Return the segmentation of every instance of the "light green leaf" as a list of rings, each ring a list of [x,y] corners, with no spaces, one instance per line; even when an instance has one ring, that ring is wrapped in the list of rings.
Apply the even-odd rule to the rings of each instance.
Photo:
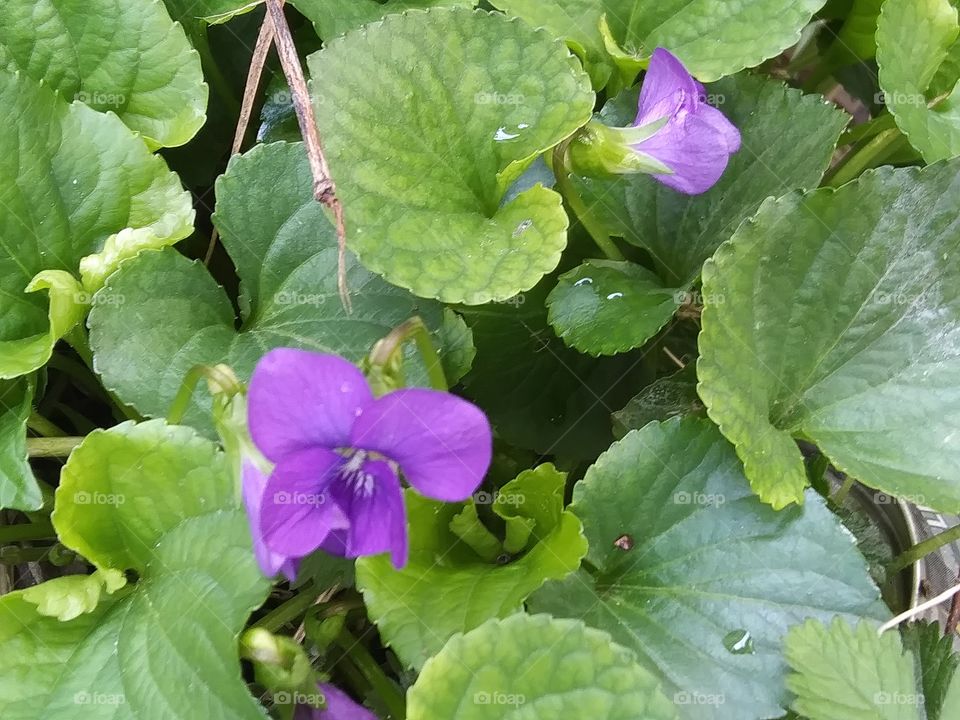
[[[664,287],[654,273],[634,263],[590,260],[563,275],[547,299],[549,323],[568,346],[592,355],[612,355],[641,346],[671,319],[684,295]]]
[[[0,68],[19,72],[37,82],[43,82],[67,99],[80,101],[99,111],[116,113],[130,129],[141,134],[151,148],[183,145],[203,126],[208,93],[197,52],[191,47],[182,28],[171,20],[161,0],[7,0],[4,4],[4,21],[0,26]]]
[[[797,697],[793,704],[793,709],[811,720],[919,720],[924,697],[914,682],[914,663],[910,654],[904,652],[899,636],[894,630],[878,637],[876,624],[864,621],[853,628],[838,618],[829,627],[812,620],[791,630],[786,641],[786,657],[793,671],[788,678],[788,687]]]
[[[684,196],[644,175],[630,176],[613,180],[574,178],[593,215],[615,235],[649,251],[664,287],[686,290],[699,274],[702,264],[742,221],[754,213],[765,198],[782,194],[791,189],[816,187],[828,164],[839,136],[849,117],[822,102],[818,97],[806,96],[777,82],[743,74],[707,87],[708,98],[738,127],[742,136],[742,148],[732,159],[721,180],[710,191],[698,196]],[[636,91],[625,93],[605,108],[601,116],[607,124],[624,126],[632,122],[636,114]]]
[[[530,287],[555,267],[566,244],[568,221],[558,194],[538,184],[501,206],[506,190],[536,156],[563,140],[589,119],[593,98],[587,79],[563,45],[545,33],[499,15],[454,8],[435,8],[395,15],[329,42],[324,50],[309,57],[318,120],[345,213],[350,246],[368,268],[422,296],[469,304],[505,300]]]
[[[656,47],[663,47],[678,55],[693,75],[704,81],[711,81],[761,63],[794,44],[800,38],[800,32],[826,0],[755,0],[746,3],[721,0],[493,0],[493,4],[536,25],[543,25],[559,37],[568,37],[588,49],[587,58],[596,58],[604,47],[599,21],[605,15],[613,39],[621,45],[626,54],[645,61]]]
[[[126,577],[121,571],[113,569],[96,570],[92,575],[75,575],[60,577],[26,589],[21,594],[22,598],[37,607],[37,612],[41,615],[54,617],[63,622],[71,620],[85,613],[93,612],[100,602],[104,591],[109,595],[126,585]]]
[[[928,163],[960,155],[960,96],[955,92],[956,77],[946,92],[948,97],[928,98],[926,94],[960,32],[957,9],[947,0],[886,0],[882,8],[877,31],[877,57],[880,86],[884,92],[886,104],[900,128]],[[928,100],[937,100],[934,107],[929,106]]]
[[[956,715],[956,710],[943,716],[941,712],[953,684],[959,685],[955,690],[960,690],[960,683],[953,682],[960,664],[960,654],[954,653],[952,637],[944,635],[939,622],[919,622],[907,625],[902,631],[904,646],[913,654],[916,665],[915,676],[919,678],[928,720],[948,720]],[[956,697],[950,701],[955,703],[960,697]]]
[[[491,618],[504,617],[519,610],[524,599],[549,579],[559,579],[576,570],[587,549],[578,519],[562,509],[565,474],[556,472],[552,465],[544,465],[519,477],[500,490],[494,510],[502,517],[532,519],[526,526],[531,545],[523,555],[483,559],[474,549],[488,550],[489,533],[477,542],[477,526],[464,527],[471,515],[463,515],[465,504],[445,504],[428,500],[408,490],[406,497],[410,531],[410,558],[407,567],[397,572],[386,556],[367,557],[357,560],[357,587],[363,592],[365,604],[383,639],[406,666],[420,668],[426,660],[438,652],[453,634],[470,630]],[[475,495],[477,503],[490,503],[494,498],[485,493]],[[460,539],[469,531],[469,544]]]
[[[960,267],[957,190],[960,182],[960,161],[925,168],[873,171],[841,189],[789,195],[765,205],[704,268],[704,294],[708,299],[700,338],[699,391],[711,417],[736,447],[755,492],[777,508],[802,500],[806,477],[796,435],[815,442],[837,467],[870,486],[944,511],[960,510],[960,445],[957,441],[960,370]],[[726,297],[727,303],[709,304],[709,297]]]
[[[0,711],[5,720],[80,718],[87,720],[123,720],[148,717],[188,717],[201,710],[211,720],[261,719],[266,715],[242,682],[236,640],[251,610],[264,601],[268,588],[254,560],[246,517],[222,455],[213,443],[198,438],[191,430],[154,421],[138,425],[128,423],[89,435],[70,458],[62,473],[53,521],[62,542],[94,563],[104,573],[135,570],[137,582],[105,595],[93,609],[65,623],[41,613],[25,592],[15,592],[0,598]],[[51,596],[56,593],[45,584],[28,592]]]
[[[328,41],[349,31],[378,20],[389,14],[398,13],[413,9],[423,9],[434,6],[449,6],[472,7],[477,4],[477,0],[387,0],[383,3],[376,0],[292,0],[294,4],[300,12],[313,22],[320,38]]]
[[[34,390],[31,383],[24,377],[13,381],[0,381],[0,507],[28,511],[39,510],[42,505],[42,495],[28,460],[26,445],[26,422],[31,413]]]
[[[885,0],[853,0],[852,8],[846,17],[837,38],[835,45],[837,52],[861,60],[872,58],[876,55],[876,33],[881,7]]]
[[[425,667],[408,695],[408,720],[500,720],[507,717],[541,720],[594,717],[609,720],[675,720],[676,708],[661,692],[655,678],[636,664],[632,653],[612,642],[607,634],[588,628],[578,621],[553,619],[543,615],[516,614],[504,620],[492,620],[465,635],[456,635]]]
[[[228,363],[242,378],[248,377],[258,359],[272,347],[297,347],[338,354],[357,362],[395,326],[419,313],[434,329],[441,324],[441,308],[385,283],[348,257],[347,278],[353,305],[352,313],[345,312],[337,291],[337,252],[335,231],[312,193],[312,179],[302,143],[258,146],[234,160],[217,184],[217,208],[214,220],[241,279],[240,307],[243,321],[239,331],[230,299],[200,263],[191,261],[172,250],[146,253],[123,265],[97,297],[89,321],[96,368],[108,387],[146,416],[164,417],[187,372],[196,364]],[[210,399],[197,392],[186,418],[188,424],[210,429]]]
[[[836,615],[886,617],[888,613],[851,536],[814,493],[803,506],[776,513],[753,497],[733,450],[710,422],[693,418],[649,425],[628,435],[602,455],[575,487],[572,511],[582,520],[590,548],[587,558],[596,576],[582,572],[559,583],[549,583],[527,602],[534,611],[581,618],[637,652],[643,664],[663,678],[665,690],[677,700],[681,717],[699,720],[749,720],[779,716],[787,701],[783,688],[782,639],[790,626],[808,617],[828,619]]]
[[[0,291],[3,295],[4,322],[0,328],[0,377],[17,377],[41,366],[49,357],[53,344],[81,318],[103,278],[124,258],[141,248],[170,245],[192,233],[193,212],[191,198],[161,158],[155,156],[113,115],[98,113],[80,103],[69,105],[48,89],[21,75],[0,71],[0,103],[9,110],[10,126],[0,136],[0,230]],[[49,289],[49,298],[35,291]],[[83,288],[75,278],[83,276]]]

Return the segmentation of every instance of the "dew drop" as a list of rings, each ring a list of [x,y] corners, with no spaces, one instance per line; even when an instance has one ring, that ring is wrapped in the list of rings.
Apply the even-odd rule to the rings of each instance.
[[[494,136],[494,140],[499,142],[516,139],[519,135],[519,133],[513,134],[508,132],[505,127],[500,127],[496,132]]]
[[[574,286],[580,286],[592,284],[593,281],[592,278],[587,277],[579,280],[574,283]]]
[[[619,292],[615,292],[608,295],[607,298],[609,300],[622,298],[623,297],[623,293]]]
[[[519,224],[513,233],[513,237],[517,238],[527,230],[533,225],[533,221],[530,219],[526,219]]]
[[[749,631],[743,629],[739,629],[729,632],[723,639],[723,643],[726,649],[732,654],[740,655],[747,654],[755,654],[752,636]]]

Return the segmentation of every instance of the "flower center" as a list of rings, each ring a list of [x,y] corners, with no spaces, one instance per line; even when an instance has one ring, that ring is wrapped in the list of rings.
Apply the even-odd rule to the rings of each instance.
[[[368,457],[368,452],[358,450],[348,457],[338,470],[339,477],[345,482],[347,487],[353,494],[368,497],[373,494],[375,482],[372,474],[365,471],[364,465]]]

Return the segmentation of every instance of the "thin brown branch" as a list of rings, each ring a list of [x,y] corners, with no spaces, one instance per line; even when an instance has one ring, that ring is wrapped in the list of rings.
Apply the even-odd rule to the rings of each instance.
[[[946,622],[945,631],[945,635],[952,636],[956,633],[958,625],[960,622],[960,594],[956,594],[953,598],[950,611]],[[960,582],[960,576],[958,576],[958,582]]]
[[[283,70],[289,85],[294,107],[305,143],[314,183],[314,196],[333,212],[338,240],[338,286],[345,309],[349,312],[351,305],[346,280],[345,263],[346,237],[342,206],[336,195],[336,189],[324,153],[307,84],[295,45],[283,10],[284,0],[266,0],[267,9],[274,28],[275,41]]]
[[[231,157],[239,153],[241,149],[248,130],[267,57],[273,44],[274,30],[272,18],[268,13],[263,20],[250,64],[242,102],[241,110],[237,125],[231,150]],[[218,240],[218,231],[216,227],[212,231],[210,242],[203,263],[208,266],[211,259]]]

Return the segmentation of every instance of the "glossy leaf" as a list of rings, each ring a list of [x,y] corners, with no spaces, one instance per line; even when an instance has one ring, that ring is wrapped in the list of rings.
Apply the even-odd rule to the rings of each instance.
[[[809,617],[829,619],[835,615],[877,617],[888,615],[853,540],[817,495],[810,494],[804,507],[775,512],[754,498],[733,450],[707,420],[688,419],[650,425],[632,432],[602,455],[575,487],[571,509],[582,520],[590,548],[587,558],[596,575],[582,572],[559,583],[549,583],[527,602],[534,611],[581,618],[637,652],[643,664],[661,676],[667,694],[675,697],[682,719],[747,720],[779,716],[788,701],[783,686],[782,640],[790,626]]]
[[[374,343],[411,316],[421,314],[433,328],[441,325],[440,309],[378,279],[349,257],[347,277],[354,312],[345,312],[337,291],[337,255],[335,231],[313,196],[311,176],[302,143],[259,146],[232,161],[227,173],[218,180],[216,223],[240,277],[242,323],[238,332],[233,304],[203,266],[174,252],[146,253],[128,263],[111,278],[102,296],[125,299],[122,303],[96,302],[89,321],[96,366],[106,385],[146,416],[164,416],[185,375],[195,365],[225,362],[245,379],[265,351],[277,347],[299,347],[338,354],[357,362],[368,353]],[[209,429],[209,400],[197,393],[186,421]]]
[[[26,422],[32,411],[33,387],[25,377],[10,381],[0,381],[0,508],[34,511],[40,509],[42,502],[42,495],[27,457],[26,440]]]
[[[7,0],[4,4],[4,22],[0,24],[0,68],[16,71],[59,92],[63,98],[80,101],[99,111],[116,113],[129,128],[141,134],[151,148],[182,145],[193,137],[204,122],[208,93],[197,52],[191,47],[182,28],[171,20],[161,0]]]
[[[942,510],[960,510],[960,448],[956,394],[960,379],[960,348],[955,340],[960,332],[960,230],[956,190],[960,185],[960,161],[923,168],[873,171],[841,189],[789,195],[765,205],[753,220],[743,226],[704,269],[704,296],[738,300],[705,307],[698,368],[700,397],[745,464],[747,477],[761,498],[777,507],[802,500],[806,477],[794,436],[812,439],[837,467],[872,487]]]
[[[297,9],[313,22],[320,37],[325,40],[330,40],[349,31],[378,20],[388,14],[399,13],[413,9],[424,9],[435,6],[452,6],[471,7],[477,4],[477,0],[387,0],[383,3],[376,0],[294,0]]]
[[[477,538],[465,535],[463,504],[443,504],[425,499],[409,490],[406,496],[410,534],[410,561],[402,571],[395,570],[386,555],[357,560],[357,587],[363,592],[366,606],[382,637],[404,664],[418,669],[456,633],[471,630],[491,618],[504,617],[519,610],[524,599],[549,579],[559,579],[576,570],[587,548],[576,516],[563,510],[564,475],[548,464],[522,475],[500,490],[493,508],[501,517],[532,521],[525,526],[527,536],[517,547],[518,556],[502,551],[502,556],[481,557],[475,550],[486,548],[477,544]],[[496,498],[484,492],[474,495],[477,504],[490,504]]]
[[[0,377],[16,377],[42,366],[49,357],[54,342],[79,321],[106,276],[123,260],[141,249],[172,244],[192,233],[193,212],[191,199],[160,157],[156,156],[113,115],[99,113],[80,103],[69,105],[49,89],[24,76],[0,71],[0,105],[8,109],[9,125],[0,136],[0,250],[0,289],[3,295],[4,320],[0,329]]]
[[[469,304],[504,300],[532,287],[542,276],[555,268],[566,244],[568,221],[558,194],[538,185],[501,204],[507,189],[537,155],[563,140],[589,119],[593,98],[587,79],[563,45],[544,33],[499,15],[454,8],[435,8],[395,15],[334,40],[309,59],[315,107],[339,195],[345,207],[349,244],[365,266],[418,295]]]
[[[199,711],[210,719],[263,718],[263,712],[242,681],[236,639],[251,610],[263,602],[268,588],[254,561],[247,522],[220,451],[188,430],[156,421],[138,425],[128,423],[89,435],[64,467],[53,520],[62,542],[94,563],[102,572],[136,570],[137,582],[103,597],[90,611],[65,622],[41,613],[22,590],[0,598],[0,711],[7,720],[27,720],[55,717],[116,720],[149,717],[187,717]]]
[[[577,620],[556,620],[544,615],[516,614],[504,620],[493,620],[464,635],[456,635],[425,667],[408,695],[408,720],[498,720],[512,715],[530,720],[597,717],[607,720],[674,720],[677,716],[673,704],[660,692],[656,679],[635,663],[633,654],[612,642],[607,634],[588,628]]]

